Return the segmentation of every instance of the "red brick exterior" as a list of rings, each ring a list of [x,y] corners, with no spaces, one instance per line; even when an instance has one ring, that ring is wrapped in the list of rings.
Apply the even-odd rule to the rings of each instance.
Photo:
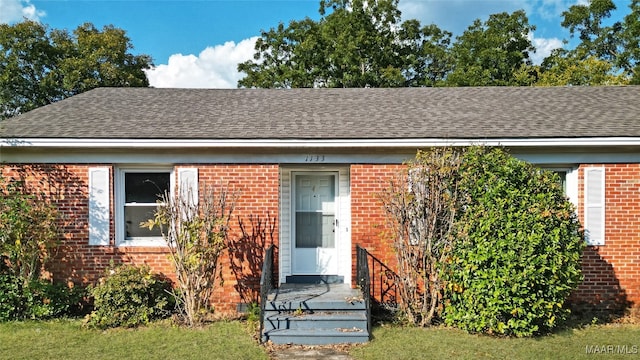
[[[605,167],[605,246],[589,246],[585,248],[582,266],[584,280],[573,295],[572,300],[589,307],[613,309],[640,305],[640,164],[595,164],[581,166],[578,172],[579,184],[578,214],[580,219],[584,219],[584,168],[591,166]],[[389,185],[388,180],[401,169],[402,165],[351,165],[352,224],[353,230],[352,234],[353,244],[363,246],[376,257],[391,267],[395,264],[395,256],[391,247],[384,235],[385,218],[377,195]]]
[[[64,234],[54,260],[47,269],[54,279],[88,284],[98,279],[111,264],[131,263],[148,265],[156,272],[173,278],[171,265],[164,247],[116,247],[115,240],[113,176],[116,167],[103,164],[66,164],[62,165],[3,165],[2,176],[10,178],[24,178],[33,189],[46,193],[59,208],[62,215],[61,223]],[[238,303],[256,301],[264,248],[272,243],[278,246],[279,166],[275,164],[239,164],[221,165],[199,164],[181,164],[175,167],[197,167],[201,194],[206,184],[229,184],[231,188],[240,191],[234,214],[230,236],[231,250],[222,258],[223,274],[223,285],[216,289],[214,305],[217,311],[225,312],[234,311]],[[640,300],[640,164],[608,164],[587,166],[603,166],[606,170],[606,242],[604,246],[591,246],[586,249],[583,259],[584,281],[575,293],[575,299],[595,305],[625,304],[638,306]],[[395,261],[393,250],[384,236],[385,220],[378,194],[389,185],[388,181],[401,169],[403,165],[381,165],[355,164],[350,167],[352,234],[352,243],[354,254],[356,244],[362,246],[380,260],[393,268]],[[94,166],[109,167],[111,175],[110,246],[88,246],[88,170]],[[579,169],[579,218],[583,216],[583,182],[585,165]]]
[[[579,170],[579,204],[578,211],[580,219],[584,217],[584,168],[593,166],[604,167],[605,171],[605,244],[601,246],[589,246],[584,250],[582,268],[584,280],[575,293],[576,299],[598,307],[613,308],[624,306],[640,306],[640,164],[595,164],[581,166]]]
[[[2,175],[7,178],[24,179],[31,190],[46,193],[56,205],[62,216],[61,223],[63,236],[53,259],[46,270],[56,280],[86,284],[96,281],[112,265],[127,263],[149,265],[154,272],[175,278],[166,247],[115,247],[114,192],[110,195],[110,246],[93,246],[88,244],[88,169],[95,166],[105,167],[105,164],[67,164],[63,165],[8,165],[2,167]],[[238,303],[256,301],[263,250],[269,244],[278,242],[278,228],[273,226],[273,231],[264,231],[269,224],[277,223],[279,178],[278,165],[209,165],[185,164],[178,167],[198,167],[200,194],[204,194],[205,185],[229,184],[231,190],[237,190],[239,195],[234,212],[229,241],[232,248],[242,250],[242,253],[227,251],[222,258],[223,276],[223,286],[219,286],[214,293],[214,307],[221,312],[234,312]],[[111,189],[114,189],[113,179],[114,167],[110,166]]]
[[[355,252],[355,246],[360,245],[377,258],[392,268],[396,260],[394,252],[385,234],[385,216],[379,194],[390,186],[389,181],[397,176],[404,165],[367,165],[352,165],[350,173],[351,179],[352,244]]]
[[[390,187],[390,181],[398,178],[404,166],[400,165],[381,165],[360,164],[352,165],[350,170],[351,192],[352,238],[353,259],[356,259],[356,246],[360,246],[366,249],[377,261],[372,258],[368,259],[371,278],[371,289],[376,299],[388,301],[397,296],[393,290],[393,274],[388,274],[386,269],[395,272],[397,262],[386,225],[385,215],[380,196],[382,192]],[[352,279],[356,279],[356,261],[353,260]]]

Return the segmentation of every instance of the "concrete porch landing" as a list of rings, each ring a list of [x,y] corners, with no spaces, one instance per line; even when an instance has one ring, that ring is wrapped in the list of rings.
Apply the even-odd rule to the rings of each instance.
[[[352,289],[349,284],[281,284],[280,287],[273,290],[267,295],[267,301],[283,304],[284,303],[318,303],[345,300],[355,301],[356,300],[362,301],[362,295],[360,291],[356,289]]]
[[[314,345],[367,342],[369,338],[366,305],[359,290],[353,289],[347,284],[328,284],[282,284],[280,288],[274,289],[268,294],[265,309],[263,340],[269,340],[276,344],[295,344]]]

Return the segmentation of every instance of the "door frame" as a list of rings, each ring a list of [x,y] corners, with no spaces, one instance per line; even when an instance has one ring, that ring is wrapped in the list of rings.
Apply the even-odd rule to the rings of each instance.
[[[338,266],[336,275],[343,277],[345,283],[350,284],[352,268],[351,229],[350,177],[349,166],[332,166],[294,167],[280,166],[279,223],[279,283],[286,283],[287,276],[298,275],[293,273],[293,260],[294,246],[293,242],[295,231],[293,204],[295,193],[295,174],[331,173],[336,176],[335,201],[335,211],[338,224],[336,228],[336,250]]]

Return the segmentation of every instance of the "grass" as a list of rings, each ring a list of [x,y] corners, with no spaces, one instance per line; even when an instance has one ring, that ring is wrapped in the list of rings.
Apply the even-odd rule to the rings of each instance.
[[[83,328],[80,320],[58,320],[43,322],[20,322],[0,323],[0,359],[166,359],[268,359],[267,350],[257,344],[250,333],[246,324],[238,321],[220,321],[200,329],[190,329],[162,323],[136,329],[91,330]],[[640,325],[626,324],[610,324],[579,327],[563,330],[551,335],[534,338],[499,338],[480,335],[471,335],[459,330],[441,327],[421,329],[396,326],[378,326],[373,329],[373,341],[365,345],[352,347],[349,354],[356,360],[379,359],[596,359],[623,359],[640,358]],[[587,348],[600,350],[600,354],[587,353]]]
[[[610,324],[608,325],[595,325],[574,329],[563,330],[551,335],[533,338],[499,338],[480,335],[472,335],[456,329],[438,327],[422,329],[393,326],[384,326],[373,328],[373,341],[364,346],[353,348],[350,353],[356,360],[379,359],[550,359],[623,359],[640,358],[640,325],[622,324]],[[599,350],[598,355],[592,352]],[[592,351],[588,353],[587,346]]]
[[[83,328],[80,320],[61,320],[44,322],[22,322],[0,323],[0,359],[135,359],[203,359],[207,358],[224,359],[268,359],[267,352],[254,341],[249,333],[245,324],[236,321],[218,322],[201,329],[190,329],[182,327],[175,327],[168,324],[157,324],[147,327],[135,329],[91,330]]]

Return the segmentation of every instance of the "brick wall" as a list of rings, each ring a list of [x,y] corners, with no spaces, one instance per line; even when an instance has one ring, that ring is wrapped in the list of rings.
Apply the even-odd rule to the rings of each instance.
[[[584,212],[584,168],[592,166],[605,167],[605,244],[601,246],[588,246],[584,251],[582,267],[584,280],[575,293],[576,299],[598,307],[612,308],[631,305],[640,306],[640,164],[606,164],[582,166],[579,170],[579,217],[583,220]]]
[[[395,256],[390,245],[384,235],[385,229],[385,216],[379,196],[384,189],[388,188],[390,179],[395,178],[403,166],[399,165],[352,165],[350,170],[351,180],[351,195],[352,239],[353,247],[360,245],[384,262],[391,263],[395,261]]]
[[[381,192],[389,187],[389,181],[395,178],[402,169],[402,165],[367,165],[352,165],[350,170],[351,180],[351,202],[353,259],[357,258],[355,252],[356,245],[363,247],[378,260],[369,259],[369,264],[372,280],[372,289],[376,299],[386,301],[397,296],[393,290],[394,282],[385,269],[387,267],[394,272],[397,263],[391,242],[386,231],[386,223],[384,211],[379,196]],[[356,280],[356,263],[354,259],[352,274],[352,279]]]
[[[87,283],[101,276],[110,262],[118,263],[122,262],[121,255],[112,247],[97,247],[88,245],[88,169],[93,166],[106,166],[102,164],[98,165],[86,164],[73,164],[57,165],[51,164],[37,165],[6,165],[2,167],[2,172],[5,177],[24,180],[30,192],[46,194],[59,209],[62,237],[50,263],[46,269],[48,274],[56,280],[69,280],[79,283]],[[110,224],[111,240],[113,244],[113,219]],[[111,219],[113,218],[113,208],[111,208]]]
[[[110,246],[88,246],[88,169],[95,166],[105,167],[104,164],[26,165],[17,164],[1,166],[3,177],[25,180],[31,190],[46,193],[57,206],[62,216],[60,222],[62,233],[59,246],[45,272],[55,280],[86,284],[96,281],[111,264],[117,265],[125,263],[149,265],[153,272],[163,274],[169,278],[176,279],[165,247],[115,247],[114,195],[112,190],[110,198]],[[255,301],[259,287],[259,273],[263,256],[263,249],[273,241],[277,245],[278,234],[276,227],[269,227],[277,222],[279,177],[277,165],[207,165],[189,164],[183,167],[199,167],[199,194],[203,196],[207,185],[228,184],[239,196],[235,207],[229,239],[233,251],[226,251],[222,257],[223,285],[216,290],[214,305],[217,311],[226,312],[235,311],[237,303]],[[110,165],[111,189],[114,189],[113,179],[114,167]]]
[[[262,262],[264,255],[264,248],[272,243],[278,245],[277,217],[278,213],[279,171],[278,165],[184,165],[188,167],[198,166],[199,170],[200,194],[204,194],[204,185],[229,184],[230,189],[238,190],[238,197],[234,211],[234,218],[229,238],[231,248],[222,256],[223,280],[223,286],[218,286],[214,294],[216,311],[228,312],[235,311],[238,303],[248,303],[257,302]]]
[[[584,218],[583,200],[584,196],[584,168],[590,166],[605,166],[605,218],[605,246],[590,246],[585,249],[582,265],[584,280],[573,295],[573,300],[591,306],[610,308],[640,305],[640,164],[615,164],[599,165],[583,165],[579,170],[579,203],[578,214],[580,219]],[[381,234],[384,228],[384,216],[377,196],[388,184],[388,180],[402,168],[398,165],[353,165],[351,169],[353,245],[362,245],[376,257],[393,268],[395,263],[395,258],[389,243]]]
[[[53,262],[47,269],[54,279],[84,283],[95,281],[111,265],[124,263],[147,264],[156,272],[174,277],[165,247],[116,247],[113,219],[110,224],[110,246],[88,246],[88,202],[87,185],[89,168],[105,164],[67,164],[63,165],[5,165],[1,167],[3,176],[13,178],[23,178],[32,189],[48,194],[61,211],[63,236]],[[225,253],[222,260],[224,285],[216,290],[214,304],[219,312],[233,311],[239,302],[252,302],[256,300],[264,247],[278,242],[277,216],[278,210],[279,171],[277,165],[219,165],[181,164],[180,167],[199,167],[200,195],[206,184],[229,183],[231,188],[241,191],[234,214],[230,236],[231,251]],[[595,305],[612,307],[616,303],[640,305],[640,164],[609,164],[603,165],[606,169],[606,245],[587,247],[583,260],[584,281],[574,295],[574,299]],[[355,245],[361,245],[384,263],[394,268],[395,256],[388,240],[384,238],[385,220],[378,194],[388,186],[388,182],[403,166],[356,164],[351,166],[352,242],[355,253]],[[583,194],[584,166],[579,171],[579,217],[583,217]],[[114,200],[112,191],[110,217],[114,218]],[[112,190],[114,168],[110,166]]]

